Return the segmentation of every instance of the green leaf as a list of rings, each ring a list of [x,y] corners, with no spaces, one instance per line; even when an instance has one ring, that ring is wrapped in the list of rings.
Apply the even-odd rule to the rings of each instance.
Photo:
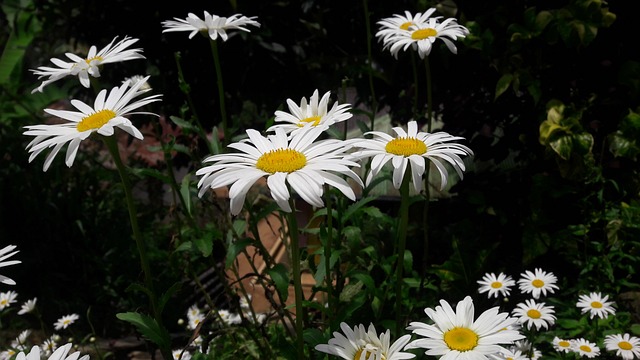
[[[170,184],[172,182],[171,178],[158,170],[149,168],[131,168],[130,170],[131,174],[141,178],[148,177],[156,178],[166,184]]]
[[[120,313],[116,314],[116,317],[121,320],[128,322],[135,326],[142,335],[160,347],[165,349],[171,347],[171,340],[168,331],[164,328],[159,326],[156,320],[146,315],[134,312],[128,312],[124,313]]]
[[[308,328],[303,331],[303,336],[304,340],[309,346],[311,348],[315,347],[315,345],[325,343],[326,339],[322,332],[322,331],[316,328]]]
[[[170,120],[175,124],[180,127],[186,130],[190,130],[196,132],[200,130],[189,122],[183,119],[176,116],[170,116]]]
[[[0,85],[4,85],[9,83],[11,76],[14,71],[22,62],[25,53],[35,36],[41,29],[41,24],[34,15],[25,11],[20,11],[14,14],[7,14],[7,18],[14,17],[15,21],[12,31],[4,47],[0,61]],[[20,9],[21,7],[16,6],[15,9]]]
[[[177,282],[172,285],[169,289],[160,296],[158,303],[158,309],[161,314],[165,306],[168,301],[177,291],[180,287],[181,283]]]
[[[243,238],[245,239],[240,239],[233,242],[229,244],[227,251],[225,263],[225,268],[229,269],[238,255],[248,246],[252,244],[254,240],[250,238]]]
[[[512,83],[513,79],[513,74],[505,74],[501,76],[496,85],[494,100],[496,99],[504,93],[509,87]]]
[[[181,195],[184,201],[185,210],[189,216],[193,216],[192,212],[193,210],[192,206],[191,185],[191,178],[188,173],[187,175],[183,177],[180,190]]]
[[[271,268],[266,271],[274,282],[276,288],[283,302],[287,301],[288,296],[289,284],[289,273],[287,268],[282,264],[276,264]]]
[[[569,160],[572,150],[573,143],[572,136],[565,136],[559,137],[553,141],[549,144],[554,151],[558,156],[564,160]]]
[[[378,197],[376,196],[368,196],[370,197],[365,197],[350,205],[343,214],[341,220],[344,225],[357,211],[370,202],[375,201]]]
[[[202,236],[198,237],[194,237],[193,242],[196,247],[201,253],[203,257],[207,257],[211,255],[213,247],[213,237],[209,236]]]

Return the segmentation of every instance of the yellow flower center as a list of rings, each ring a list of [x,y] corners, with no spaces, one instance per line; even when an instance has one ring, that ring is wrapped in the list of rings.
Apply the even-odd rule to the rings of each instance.
[[[71,320],[69,319],[65,319],[64,321],[63,319],[63,324],[65,325],[69,325],[71,322]]]
[[[360,360],[362,355],[362,354],[365,350],[364,348],[360,348],[355,354],[353,360]],[[365,355],[364,359],[366,360],[373,359],[372,355],[369,351],[368,353],[365,353]],[[383,358],[384,360],[384,357]]]
[[[541,312],[535,309],[529,309],[527,312],[527,316],[530,318],[535,319],[539,319],[541,316]]]
[[[320,122],[322,118],[321,116],[314,116],[303,119],[301,119],[297,125],[299,126],[297,127],[302,127],[306,124],[308,123],[312,123],[312,126],[317,126]]]
[[[618,343],[618,347],[623,350],[631,350],[633,348],[632,344],[626,341],[622,341]]]
[[[411,155],[421,155],[427,152],[427,148],[426,144],[422,141],[415,138],[409,137],[401,137],[389,141],[385,147],[386,152],[391,154],[404,156],[407,157]]]
[[[568,341],[563,340],[558,342],[558,345],[563,348],[569,348],[571,345],[569,341]]]
[[[423,40],[437,35],[437,31],[435,29],[431,28],[428,28],[424,29],[419,29],[412,32],[411,37],[414,40]]]
[[[591,307],[594,308],[598,309],[603,307],[603,304],[601,302],[597,301],[593,301],[592,303],[591,301]]]
[[[531,284],[535,287],[538,288],[540,288],[544,286],[544,281],[543,281],[539,279],[534,279]]]
[[[0,300],[0,305],[7,305],[8,303],[9,302],[5,299],[1,299],[3,300]]]
[[[96,60],[101,61],[103,60],[103,58],[99,56],[95,56],[95,57],[85,59],[85,62],[90,65],[92,61]]]
[[[295,150],[289,149],[278,149],[265,153],[257,160],[256,167],[261,170],[271,174],[278,172],[283,172],[290,173],[302,169],[306,164],[306,158],[304,154]]]
[[[104,125],[109,121],[115,117],[116,117],[116,114],[113,110],[103,109],[84,118],[77,124],[77,131],[82,132],[89,130],[98,129]]]
[[[589,346],[585,345],[582,345],[578,348],[581,350],[585,352],[589,352],[589,354],[592,350]]]
[[[492,282],[491,287],[495,289],[498,289],[502,287],[502,283],[497,281],[496,282]]]
[[[413,22],[406,22],[402,24],[398,27],[403,30],[408,30],[409,27],[413,25]]]
[[[467,328],[463,327],[457,327],[447,331],[444,335],[444,340],[446,344],[450,349],[455,350],[462,352],[471,350],[475,348],[478,344],[478,335],[473,331]]]

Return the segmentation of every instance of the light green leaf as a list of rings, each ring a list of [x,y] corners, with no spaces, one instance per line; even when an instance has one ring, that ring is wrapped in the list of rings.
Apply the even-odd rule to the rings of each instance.
[[[501,76],[496,85],[494,100],[496,99],[504,93],[509,87],[512,83],[513,79],[513,74],[508,73],[510,74],[505,74]]]

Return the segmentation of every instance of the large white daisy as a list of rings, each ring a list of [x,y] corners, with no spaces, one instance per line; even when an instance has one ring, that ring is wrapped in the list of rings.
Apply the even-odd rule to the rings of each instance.
[[[127,37],[115,43],[117,36],[106,46],[98,52],[96,46],[91,46],[86,57],[81,57],[72,53],[65,54],[72,62],[68,62],[55,58],[49,60],[58,67],[49,67],[43,66],[31,70],[34,74],[39,75],[39,79],[46,77],[50,77],[31,92],[42,92],[45,86],[67,76],[78,76],[80,83],[86,88],[90,88],[90,81],[89,76],[96,77],[100,77],[100,66],[106,64],[119,62],[136,59],[144,59],[145,57],[141,55],[142,49],[126,49],[139,40],[138,39]]]
[[[89,355],[84,355],[80,358],[80,352],[77,351],[69,354],[70,350],[73,348],[73,344],[69,343],[59,347],[46,359],[46,352],[44,359],[41,355],[41,350],[39,346],[33,346],[30,352],[27,355],[23,352],[18,353],[15,360],[40,360],[45,359],[50,360],[89,360]]]
[[[553,293],[558,287],[555,283],[557,282],[557,278],[553,273],[544,271],[538,268],[536,268],[534,272],[528,271],[528,270],[521,274],[521,278],[517,282],[522,293],[531,293],[531,295],[534,299],[538,299],[542,293],[542,295],[546,296],[548,291],[549,293]]]
[[[548,329],[549,326],[554,324],[556,319],[553,306],[546,306],[544,302],[538,303],[531,299],[527,299],[524,303],[519,303],[513,311],[513,314],[518,317],[520,323],[527,326],[528,330],[535,326],[537,331],[541,328]]]
[[[21,263],[21,260],[6,260],[19,252],[19,250],[13,250],[17,247],[14,245],[8,245],[1,249],[0,250],[0,268]],[[15,281],[5,276],[0,274],[0,283],[8,285],[16,285]]]
[[[30,154],[29,162],[33,161],[37,155],[47,148],[54,147],[44,162],[43,170],[46,171],[59,151],[65,144],[69,143],[66,153],[66,166],[71,167],[76,156],[80,143],[95,132],[104,136],[110,136],[114,134],[114,128],[120,128],[138,139],[142,139],[144,135],[125,117],[135,114],[159,115],[147,112],[132,112],[135,110],[152,102],[160,101],[160,95],[155,95],[133,100],[148,91],[140,89],[149,77],[145,77],[145,81],[140,81],[129,88],[131,82],[127,81],[119,87],[114,87],[108,94],[106,89],[99,92],[92,107],[79,100],[71,100],[71,104],[80,111],[71,111],[51,109],[43,110],[49,114],[69,121],[61,124],[25,126],[28,130],[23,134],[36,137],[27,145],[27,149]]]
[[[480,286],[478,292],[483,293],[488,292],[488,297],[491,298],[492,296],[497,298],[499,294],[505,297],[510,294],[510,288],[515,285],[515,281],[511,277],[506,275],[503,273],[499,273],[497,277],[494,273],[488,273],[483,276],[482,280],[478,280],[477,282]]]
[[[440,17],[431,17],[422,22],[416,23],[408,27],[408,31],[398,31],[384,38],[384,49],[388,48],[393,56],[397,58],[400,49],[405,50],[410,47],[417,50],[419,55],[422,59],[429,55],[433,47],[434,42],[438,39],[442,40],[450,51],[455,54],[458,52],[454,42],[458,39],[466,37],[469,33],[467,28],[458,24],[456,18],[448,18],[442,21]]]
[[[204,11],[204,19],[200,19],[196,14],[189,13],[187,18],[183,19],[177,18],[173,20],[168,20],[161,22],[164,28],[163,33],[167,32],[190,31],[189,39],[193,38],[198,32],[208,36],[213,40],[217,40],[218,36],[224,41],[227,41],[228,37],[227,31],[232,30],[240,30],[250,32],[245,26],[250,25],[260,27],[260,24],[254,20],[258,17],[248,17],[237,14],[228,17],[221,17]]]
[[[613,306],[613,302],[608,301],[608,295],[602,296],[601,293],[592,292],[588,295],[580,295],[579,300],[576,305],[580,309],[582,314],[589,312],[591,320],[596,316],[602,319],[608,318],[609,314],[615,315],[615,310]]]
[[[436,10],[436,8],[431,8],[423,13],[418,12],[414,15],[407,11],[406,10],[404,15],[399,14],[395,14],[391,17],[385,18],[377,22],[381,29],[374,35],[384,42],[389,38],[397,35],[398,32],[411,32],[410,27],[426,22]],[[438,19],[442,17],[437,17]]]
[[[210,188],[214,189],[230,185],[229,194],[231,201],[231,214],[236,215],[240,212],[249,188],[260,178],[266,176],[271,195],[281,209],[287,212],[293,211],[289,205],[290,194],[289,187],[308,203],[317,207],[324,207],[322,199],[324,183],[335,187],[351,200],[355,200],[355,193],[346,180],[338,175],[346,175],[362,187],[362,182],[358,176],[350,167],[356,167],[358,164],[346,158],[346,142],[334,139],[316,140],[324,130],[320,127],[314,127],[308,124],[301,131],[297,132],[289,139],[284,129],[276,129],[275,134],[264,137],[258,131],[251,129],[245,131],[250,139],[228,145],[233,148],[241,153],[217,154],[204,159],[204,163],[214,163],[198,170],[195,175],[202,176],[198,183],[200,197]]]
[[[411,322],[407,329],[420,336],[424,337],[410,342],[404,349],[422,348],[427,349],[425,355],[439,356],[443,359],[472,359],[476,360],[487,359],[489,355],[507,351],[501,344],[511,344],[515,341],[525,337],[517,331],[509,329],[511,325],[517,322],[516,318],[509,317],[508,313],[499,313],[498,307],[494,307],[482,313],[478,318],[474,320],[474,307],[472,298],[468,296],[457,304],[455,313],[446,300],[440,300],[440,305],[433,309],[429,308],[425,309],[425,314],[435,323],[431,325],[420,322]]]
[[[307,102],[306,98],[302,97],[299,107],[292,99],[287,99],[287,103],[289,108],[289,112],[279,110],[275,112],[275,120],[276,124],[266,130],[271,132],[277,128],[282,128],[288,133],[300,130],[304,125],[309,123],[314,126],[329,127],[335,123],[345,121],[353,116],[349,111],[352,105],[348,104],[339,104],[335,102],[330,110],[328,108],[331,92],[326,92],[320,100],[317,88]]]
[[[472,155],[473,151],[466,146],[452,141],[465,139],[444,132],[430,133],[418,131],[417,121],[410,121],[407,125],[407,131],[400,127],[394,127],[393,131],[397,134],[397,138],[379,131],[370,131],[364,135],[373,134],[373,139],[361,139],[351,140],[354,147],[362,149],[353,153],[356,158],[362,159],[372,157],[370,173],[367,175],[365,184],[369,185],[371,181],[382,169],[387,162],[391,161],[394,169],[392,181],[395,188],[399,189],[403,179],[407,166],[410,165],[413,184],[418,193],[422,188],[422,177],[426,168],[426,158],[435,165],[441,176],[440,188],[444,189],[447,183],[448,173],[444,163],[449,163],[462,179],[465,167],[461,156]]]
[[[632,360],[635,358],[640,358],[640,338],[634,337],[626,333],[623,335],[619,334],[607,335],[604,340],[605,347],[609,351],[616,351],[616,355],[621,357],[625,360]]]
[[[389,330],[378,335],[372,323],[367,330],[362,324],[358,325],[351,329],[346,323],[342,322],[340,326],[344,334],[337,332],[332,333],[334,337],[329,340],[327,344],[320,344],[315,347],[316,350],[324,353],[337,356],[347,360],[391,360],[411,359],[416,356],[410,353],[401,351],[409,341],[411,337],[410,335],[404,335],[391,344]]]

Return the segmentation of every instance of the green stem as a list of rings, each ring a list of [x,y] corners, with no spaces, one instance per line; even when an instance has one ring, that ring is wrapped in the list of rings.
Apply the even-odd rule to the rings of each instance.
[[[370,126],[370,130],[374,130],[374,123],[378,105],[373,81],[373,63],[371,43],[372,41],[372,35],[370,21],[370,15],[368,7],[368,0],[363,0],[364,17],[365,17],[367,53],[368,64],[368,79],[371,96],[371,105]]]
[[[418,98],[419,90],[418,73],[416,61],[415,57],[416,55],[412,53],[411,56],[411,63],[413,72],[414,88],[413,113],[413,117],[416,121],[419,118],[418,113],[418,102],[419,96]]]
[[[218,48],[217,41],[213,40],[210,40],[211,48],[214,60],[216,74],[219,99],[219,103],[221,118],[221,125],[223,129],[224,136],[223,141],[223,145],[229,144],[230,139],[230,135],[227,122],[223,81]]]
[[[333,317],[332,315],[334,310],[333,305],[333,292],[332,281],[331,260],[331,256],[333,236],[333,227],[332,204],[331,194],[329,185],[325,185],[326,206],[327,214],[327,237],[324,244],[325,270],[325,277],[327,297],[328,315],[328,321],[330,332],[332,332],[332,323]]]
[[[287,214],[288,222],[288,230],[291,252],[292,274],[294,286],[295,302],[295,311],[296,315],[295,319],[296,337],[296,348],[298,356],[298,359],[304,359],[303,319],[304,315],[303,302],[303,293],[301,280],[300,257],[300,249],[298,235],[298,228],[294,201],[291,198],[290,202],[292,211]]]
[[[425,59],[425,67],[427,86],[427,132],[431,133],[432,125],[432,113],[433,109],[432,92],[432,79],[429,60],[428,55]]]
[[[425,198],[423,210],[423,245],[422,264],[421,289],[426,277],[428,266],[429,238],[429,220],[430,188],[429,180],[430,162],[426,160],[424,178],[424,196]],[[425,67],[427,87],[427,132],[431,133],[432,123],[432,80],[428,55],[425,59]]]
[[[408,165],[404,175],[400,189],[401,200],[399,212],[399,218],[397,242],[397,251],[396,280],[396,303],[395,307],[396,317],[396,336],[401,333],[403,321],[402,312],[402,290],[403,280],[404,254],[406,246],[406,240],[408,223],[409,197],[409,181],[411,177],[411,169]]]

